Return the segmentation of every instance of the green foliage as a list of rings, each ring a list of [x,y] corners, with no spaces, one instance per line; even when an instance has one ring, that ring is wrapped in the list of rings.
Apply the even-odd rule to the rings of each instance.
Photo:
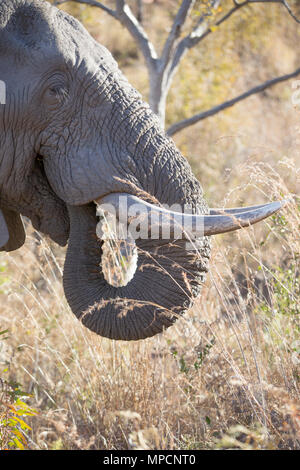
[[[196,355],[196,359],[192,358],[191,360],[187,360],[183,354],[178,357],[178,352],[176,348],[172,347],[171,352],[173,356],[177,361],[180,373],[188,374],[194,371],[198,371],[203,364],[204,360],[208,355],[215,342],[215,338],[210,339],[202,348],[197,348]]]
[[[195,369],[198,370],[202,365],[204,360],[209,353],[215,342],[215,338],[212,338],[210,342],[206,343],[204,347],[197,352],[197,360],[194,364]]]
[[[20,384],[11,380],[8,381],[0,378],[0,450],[9,449],[13,450],[14,449],[24,450],[27,446],[26,433],[31,430],[30,426],[23,419],[28,416],[34,416],[38,412],[23,401],[24,397],[29,397],[29,395],[22,390]],[[7,335],[8,330],[0,331],[1,340],[7,339],[6,333]],[[4,370],[3,374],[8,370]]]

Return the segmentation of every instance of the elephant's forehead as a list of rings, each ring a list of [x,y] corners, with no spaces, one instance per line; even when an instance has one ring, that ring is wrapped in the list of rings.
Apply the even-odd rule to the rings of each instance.
[[[14,33],[18,37],[21,39],[28,40],[41,37],[48,34],[50,27],[54,20],[55,16],[55,11],[49,3],[38,0],[21,0],[15,1],[4,0],[0,8],[0,27],[5,29],[8,32]]]
[[[63,11],[57,10],[56,12],[55,25],[56,45],[63,57],[67,60],[73,59],[75,64],[80,65],[83,61],[88,69],[89,68],[93,71],[95,64],[104,63],[107,65],[111,72],[119,67],[108,50],[103,46],[94,40],[80,22]]]
[[[110,68],[117,68],[117,65],[111,55],[105,47],[95,42],[86,30],[81,23],[65,12],[51,6],[49,3],[42,0],[5,0],[0,7],[0,32],[2,45],[6,50],[6,54],[12,49],[17,49],[24,54],[24,58],[28,53],[34,62],[34,53],[39,62],[42,54],[47,60],[56,59],[60,62],[64,62],[79,65],[84,61],[88,69],[94,67],[95,63],[103,62],[108,64]]]

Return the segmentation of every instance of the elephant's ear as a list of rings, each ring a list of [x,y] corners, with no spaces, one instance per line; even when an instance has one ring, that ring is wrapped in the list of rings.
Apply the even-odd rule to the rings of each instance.
[[[0,211],[0,251],[13,251],[19,248],[24,244],[26,236],[22,220],[19,214],[13,211],[1,208]]]

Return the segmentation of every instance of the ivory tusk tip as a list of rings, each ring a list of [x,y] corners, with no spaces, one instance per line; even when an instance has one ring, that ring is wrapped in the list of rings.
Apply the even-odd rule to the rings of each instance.
[[[280,209],[286,205],[287,204],[294,201],[291,199],[284,199],[281,201],[275,201],[271,203],[262,204],[253,206],[249,206],[233,208],[211,208],[209,214],[210,215],[223,215],[227,214],[236,215],[248,212],[259,209],[262,210],[270,208],[273,208],[275,211]]]

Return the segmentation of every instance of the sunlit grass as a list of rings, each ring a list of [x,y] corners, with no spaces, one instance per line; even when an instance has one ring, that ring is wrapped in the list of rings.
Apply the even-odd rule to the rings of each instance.
[[[9,337],[1,350],[1,367],[8,369],[2,376],[19,381],[32,396],[28,401],[40,413],[29,421],[32,429],[28,434],[29,447],[35,449],[80,448],[125,449],[129,448],[166,449],[233,447],[246,448],[296,448],[299,444],[299,340],[299,239],[295,235],[299,229],[299,205],[290,204],[280,214],[258,226],[233,234],[215,238],[209,275],[201,296],[189,313],[163,334],[138,342],[117,342],[98,337],[82,326],[71,312],[64,299],[61,278],[62,252],[43,239],[38,241],[32,233],[23,249],[14,254],[2,256],[7,266],[0,275],[5,282],[1,284],[1,328],[9,328]],[[282,182],[260,169],[265,186],[271,185],[277,198],[289,195]]]

